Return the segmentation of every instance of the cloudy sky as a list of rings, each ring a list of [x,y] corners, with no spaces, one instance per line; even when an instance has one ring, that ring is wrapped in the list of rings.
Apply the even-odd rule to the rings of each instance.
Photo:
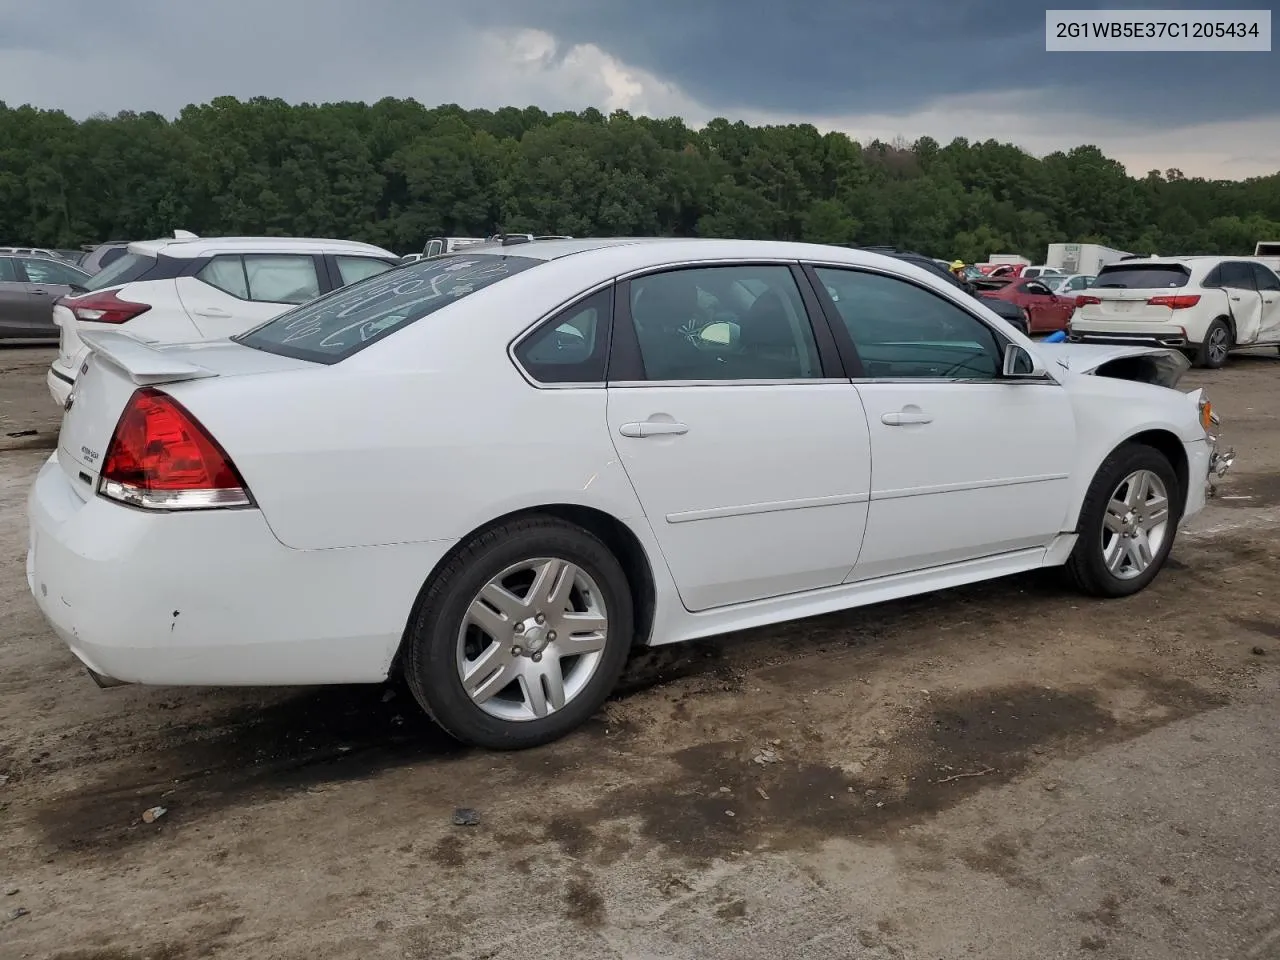
[[[680,115],[696,125],[718,115],[754,123],[806,121],[866,141],[877,137],[998,138],[1042,154],[1088,141],[1125,163],[1135,175],[1176,166],[1189,175],[1238,178],[1280,171],[1280,53],[1045,53],[1044,7],[1027,0],[488,0],[474,4],[430,0],[0,0],[0,101],[60,108],[77,117],[126,109],[176,113],[182,106],[221,95],[282,97],[290,101],[371,100],[392,96],[474,107],[535,104],[549,110],[595,107],[661,116]],[[1248,2],[1076,0],[1053,8],[1248,8]]]

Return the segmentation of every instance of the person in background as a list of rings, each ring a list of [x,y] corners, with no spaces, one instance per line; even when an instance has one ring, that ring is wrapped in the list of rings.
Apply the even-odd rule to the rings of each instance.
[[[950,268],[955,278],[963,283],[967,281],[966,270],[966,265],[962,260],[956,259],[951,263]]]

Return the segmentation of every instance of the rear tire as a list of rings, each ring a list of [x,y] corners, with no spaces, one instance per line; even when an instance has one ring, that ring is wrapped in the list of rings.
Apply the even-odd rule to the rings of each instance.
[[[430,584],[410,626],[404,665],[405,678],[416,699],[440,727],[456,739],[473,746],[501,750],[525,749],[557,740],[585,722],[604,703],[624,669],[634,636],[633,602],[624,570],[606,545],[586,530],[552,517],[532,517],[504,523],[477,536],[460,548]]]
[[[1230,351],[1234,345],[1234,339],[1229,322],[1224,318],[1216,318],[1208,328],[1196,356],[1195,362],[1197,366],[1208,369],[1219,369],[1226,364]]]
[[[1160,451],[1142,444],[1126,442],[1113,451],[1100,466],[1085,497],[1077,527],[1078,539],[1065,568],[1078,589],[1095,597],[1114,598],[1135,594],[1150,584],[1162,568],[1172,548],[1181,516],[1183,495],[1173,466]]]

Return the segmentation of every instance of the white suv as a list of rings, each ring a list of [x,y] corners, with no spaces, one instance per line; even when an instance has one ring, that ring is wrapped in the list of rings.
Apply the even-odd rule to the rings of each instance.
[[[54,402],[64,406],[87,353],[78,333],[107,330],[123,332],[146,342],[191,342],[224,338],[244,331],[321,294],[393,268],[400,259],[385,249],[353,241],[294,238],[201,238],[182,232],[172,238],[130,243],[127,252],[89,280],[87,293],[62,298],[54,303],[53,318],[60,331],[60,351],[46,378]]]
[[[1070,339],[1077,342],[1153,344],[1176,348],[1189,354],[1200,367],[1221,368],[1234,348],[1280,344],[1280,276],[1260,262],[1246,258],[1202,256],[1135,259],[1104,266],[1089,289],[1076,297],[1076,309],[1070,323]]]

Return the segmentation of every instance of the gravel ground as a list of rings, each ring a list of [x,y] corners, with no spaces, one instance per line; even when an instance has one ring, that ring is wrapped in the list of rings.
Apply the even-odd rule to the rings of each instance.
[[[224,958],[778,958],[1159,958],[1237,960],[1280,957],[1280,590],[1280,357],[1239,358],[1225,371],[1190,376],[1185,388],[1206,383],[1241,459],[1210,508],[1182,534],[1169,567],[1142,596],[1108,603],[1080,599],[1046,575],[1020,577],[669,649],[635,659],[621,694],[583,731],[558,744],[512,756],[462,750],[433,730],[400,687],[227,690],[118,688],[100,692],[45,627],[28,596],[24,575],[26,486],[47,452],[0,448],[0,659],[0,957],[81,960]],[[6,433],[35,428],[42,441],[56,417],[42,380],[49,349],[0,352],[0,403]],[[479,824],[453,826],[457,807],[474,808]],[[156,805],[168,812],[151,823],[141,814]]]

